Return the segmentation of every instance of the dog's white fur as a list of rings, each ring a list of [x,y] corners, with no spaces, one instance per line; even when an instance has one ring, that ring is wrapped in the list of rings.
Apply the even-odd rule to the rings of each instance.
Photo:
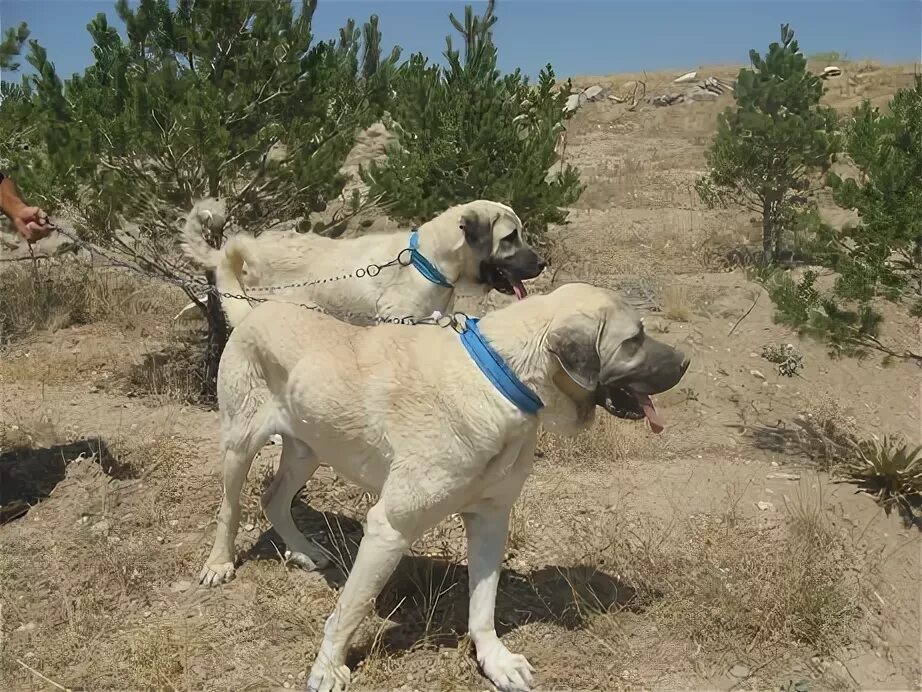
[[[196,204],[188,215],[183,231],[181,244],[186,253],[204,267],[214,269],[219,292],[295,303],[304,302],[316,304],[344,318],[406,317],[425,318],[435,311],[447,312],[452,309],[455,290],[431,283],[413,267],[393,267],[382,269],[376,277],[351,278],[273,292],[246,293],[248,288],[279,286],[353,274],[358,269],[391,262],[407,247],[410,232],[375,233],[349,239],[331,239],[311,233],[268,231],[256,237],[246,234],[235,234],[218,251],[203,240],[203,233],[220,233],[226,223],[223,202],[207,198]],[[492,256],[500,258],[510,253],[509,247],[500,241],[515,231],[521,248],[522,221],[509,206],[488,200],[478,200],[452,207],[419,227],[419,249],[445,276],[453,286],[484,296],[491,288],[479,282],[479,260],[466,242],[463,227],[471,222],[492,230]],[[250,301],[223,297],[222,304],[230,326],[237,327],[252,309]],[[175,318],[188,317],[188,305]]]
[[[366,531],[348,579],[330,618],[309,681],[310,690],[344,690],[350,676],[345,660],[351,637],[406,550],[417,537],[450,514],[461,513],[468,537],[470,588],[469,629],[483,673],[501,690],[528,690],[534,670],[524,657],[508,651],[494,629],[494,605],[510,512],[532,468],[538,425],[570,435],[586,428],[594,418],[594,397],[568,370],[568,351],[588,350],[627,373],[642,366],[643,350],[621,347],[629,339],[636,339],[643,329],[635,311],[610,290],[570,283],[546,295],[533,296],[485,315],[480,322],[480,330],[520,379],[545,402],[538,415],[526,415],[504,398],[477,368],[452,329],[424,326],[358,327],[284,303],[267,303],[256,308],[233,332],[222,357],[218,380],[224,471],[224,496],[218,516],[216,541],[199,580],[209,586],[231,579],[234,572],[234,541],[240,516],[240,492],[253,458],[271,433],[281,433],[284,443],[279,470],[263,501],[266,513],[298,563],[311,569],[326,561],[320,550],[300,533],[291,516],[291,500],[322,462],[380,498],[367,514]]]

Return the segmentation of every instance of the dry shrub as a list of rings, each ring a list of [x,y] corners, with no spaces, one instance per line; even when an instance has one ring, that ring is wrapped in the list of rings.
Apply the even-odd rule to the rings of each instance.
[[[794,419],[799,429],[799,435],[803,453],[823,469],[828,470],[837,463],[853,454],[854,442],[858,435],[858,428],[856,420],[846,412],[839,402],[830,396],[821,396],[811,400],[807,408]]]
[[[135,362],[127,374],[126,384],[131,394],[150,396],[163,401],[176,401],[193,404],[203,403],[202,396],[204,380],[204,345],[198,332],[177,330],[171,333],[172,341],[155,351],[134,355]]]
[[[582,560],[630,585],[634,592],[633,607],[642,609],[666,631],[673,632],[701,647],[702,656],[718,659],[728,656],[744,657],[753,650],[761,652],[805,647],[814,652],[827,653],[846,643],[858,611],[860,589],[857,576],[843,569],[849,558],[847,545],[814,504],[808,501],[789,507],[785,522],[777,528],[758,527],[739,517],[733,509],[720,518],[711,516],[691,520],[682,531],[646,523],[629,527],[609,519],[588,529],[583,540],[572,541],[590,552]],[[619,614],[596,609],[596,630],[602,633],[619,629],[611,620]],[[592,598],[584,600],[586,608],[594,608]]]
[[[670,285],[665,288],[662,295],[662,303],[664,316],[668,319],[681,322],[688,322],[691,318],[694,312],[694,306],[687,288],[679,285]]]
[[[108,320],[129,328],[135,328],[152,315],[165,315],[179,307],[181,300],[178,291],[145,281],[123,272],[95,268],[80,260],[56,259],[36,263],[32,265],[4,267],[0,274],[0,331],[3,341],[11,342],[37,330],[55,330],[74,325]]]
[[[613,461],[654,458],[663,455],[663,441],[649,431],[643,421],[627,421],[602,413],[596,415],[595,421],[589,429],[574,437],[562,437],[543,431],[539,434],[539,450],[554,464],[572,465],[586,467],[604,467]]]

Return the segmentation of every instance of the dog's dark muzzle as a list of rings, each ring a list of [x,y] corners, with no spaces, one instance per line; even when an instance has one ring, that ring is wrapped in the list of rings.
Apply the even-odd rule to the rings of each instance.
[[[676,386],[681,380],[690,365],[690,359],[681,351],[647,336],[642,347],[644,354],[639,366],[626,376],[621,376],[611,382],[600,384],[595,393],[595,403],[617,417],[633,420],[653,417],[651,425],[657,424],[655,408],[650,399],[650,395],[662,393]]]
[[[481,282],[504,294],[518,294],[520,290],[525,293],[521,282],[538,277],[547,265],[544,259],[531,249],[524,249],[504,258],[492,258],[482,261],[480,267],[480,278]]]

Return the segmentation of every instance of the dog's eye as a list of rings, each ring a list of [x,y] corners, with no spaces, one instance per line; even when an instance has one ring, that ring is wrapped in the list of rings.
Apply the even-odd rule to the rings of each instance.
[[[514,231],[501,239],[501,242],[509,243],[511,244],[515,243],[518,231]]]

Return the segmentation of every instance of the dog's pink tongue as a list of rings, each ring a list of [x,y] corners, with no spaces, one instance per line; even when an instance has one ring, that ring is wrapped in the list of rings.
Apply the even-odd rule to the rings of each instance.
[[[658,414],[651,398],[647,395],[637,394],[637,398],[653,433],[658,434],[664,430],[664,425]]]
[[[518,300],[522,300],[528,294],[522,282],[518,281],[513,281],[512,285],[515,295]]]

